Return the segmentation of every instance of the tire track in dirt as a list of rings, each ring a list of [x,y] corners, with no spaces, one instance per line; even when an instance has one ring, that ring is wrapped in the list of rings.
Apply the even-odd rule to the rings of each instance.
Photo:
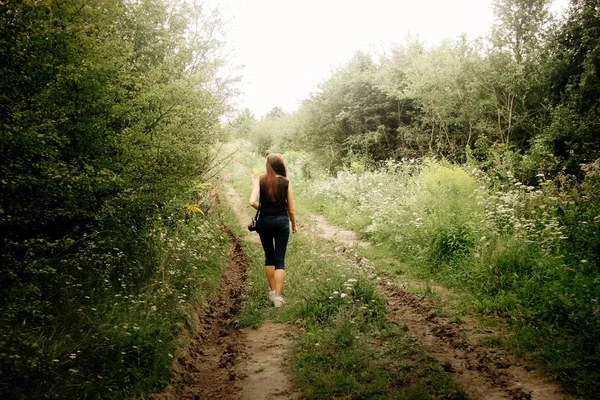
[[[438,359],[443,369],[459,382],[471,399],[529,399],[549,400],[572,399],[562,392],[559,385],[548,380],[534,371],[523,368],[509,355],[493,348],[477,344],[472,332],[481,331],[472,321],[461,325],[451,323],[446,319],[434,316],[435,301],[431,299],[406,290],[387,277],[382,275],[380,285],[388,304],[389,319],[403,323],[410,333],[420,339],[424,347],[432,357]]]
[[[240,240],[230,229],[226,229],[231,243],[229,260],[224,270],[216,299],[199,311],[199,322],[192,337],[188,339],[187,345],[178,350],[174,364],[174,375],[171,385],[159,395],[159,399],[240,399],[237,382],[240,378],[237,367],[245,353],[243,336],[236,326],[246,285],[246,276],[250,263],[244,251]]]
[[[196,318],[180,336],[180,342],[185,344],[177,350],[173,366],[173,375],[170,385],[156,397],[161,400],[190,399],[233,399],[246,400],[269,399],[287,399],[294,398],[295,394],[287,376],[282,369],[284,357],[289,347],[285,325],[266,322],[257,329],[237,329],[237,323],[242,307],[246,289],[247,272],[251,265],[243,246],[242,240],[228,227],[224,227],[230,239],[229,259],[222,274],[221,282],[215,299],[195,307],[194,313]],[[245,213],[242,199],[230,187],[225,194],[225,198],[236,214],[241,224],[246,223],[242,217]],[[218,193],[223,190],[223,182],[211,192],[211,197],[217,205],[221,201]]]
[[[404,285],[397,283],[387,275],[376,271],[369,261],[355,252],[357,237],[349,236],[344,229],[328,224],[323,217],[310,215],[311,222],[319,228],[312,231],[325,239],[335,241],[337,237],[351,237],[350,242],[336,241],[349,247],[337,246],[335,250],[339,255],[352,259],[357,267],[374,276],[378,276],[380,289],[387,303],[388,319],[402,324],[410,334],[417,338],[429,355],[437,359],[444,370],[463,387],[469,399],[560,400],[573,400],[572,396],[565,394],[557,383],[551,381],[535,371],[522,367],[515,358],[503,351],[479,344],[482,337],[486,336],[485,330],[475,322],[467,318],[461,324],[451,323],[446,319],[435,316],[435,300],[407,290]],[[442,292],[448,293],[453,291],[436,285],[429,285],[438,288]],[[412,281],[405,276],[406,283],[420,283]]]

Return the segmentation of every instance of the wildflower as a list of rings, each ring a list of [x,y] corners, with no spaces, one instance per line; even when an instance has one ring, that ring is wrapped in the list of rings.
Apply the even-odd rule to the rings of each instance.
[[[583,259],[585,260],[580,260],[581,263],[586,263],[589,261],[587,260]]]
[[[348,282],[357,282],[357,279],[348,279]]]
[[[348,295],[345,293],[341,293],[340,296],[342,298],[344,298]]]
[[[190,214],[195,214],[199,213],[200,214],[205,215],[202,209],[200,209],[197,205],[193,204],[194,205],[187,205],[186,209],[189,215]]]
[[[151,308],[151,311],[156,311],[157,309],[157,307],[153,305]]]
[[[53,362],[59,362],[59,360],[58,359],[54,359]]]
[[[78,356],[74,353],[71,353],[70,356],[71,359],[74,359]]]
[[[173,358],[173,355],[169,353],[168,356],[171,358]]]
[[[102,379],[102,376],[98,375],[98,377],[97,375],[98,379]]]
[[[334,291],[333,294],[334,295],[336,295],[340,293],[338,291]]]

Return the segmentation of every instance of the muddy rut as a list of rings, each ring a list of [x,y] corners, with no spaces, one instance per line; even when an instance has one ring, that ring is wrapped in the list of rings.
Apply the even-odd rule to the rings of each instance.
[[[412,335],[418,338],[430,355],[438,360],[444,370],[460,383],[470,399],[530,399],[549,400],[572,399],[563,393],[557,384],[546,379],[535,371],[527,369],[519,365],[518,361],[506,353],[491,347],[479,344],[486,331],[472,321],[456,324],[435,316],[435,303],[433,299],[418,295],[405,289],[386,276],[381,276],[380,285],[388,304],[388,318],[404,325]]]
[[[203,310],[199,310],[200,323],[187,345],[178,351],[174,367],[174,377],[171,384],[158,398],[165,399],[231,399],[240,398],[236,383],[239,379],[237,367],[241,362],[245,354],[243,335],[236,327],[236,321],[240,310],[245,289],[246,272],[249,266],[249,261],[244,253],[240,239],[230,232],[231,247],[229,259],[224,271],[217,298]]]
[[[197,318],[190,331],[185,332],[181,340],[183,344],[176,354],[173,366],[174,371],[171,383],[157,398],[164,400],[187,399],[201,400],[208,399],[237,399],[244,400],[273,399],[291,399],[297,397],[283,368],[285,355],[289,347],[285,325],[268,322],[263,323],[258,329],[238,329],[237,322],[243,303],[246,287],[247,272],[250,267],[250,261],[245,253],[242,241],[230,228],[225,228],[230,239],[230,247],[228,261],[224,269],[221,282],[216,299],[197,308],[195,314]],[[247,224],[247,218],[242,211],[242,202],[239,196],[234,196],[231,187],[226,192],[225,198],[238,217],[240,224]],[[215,190],[214,199],[217,203],[221,200]]]

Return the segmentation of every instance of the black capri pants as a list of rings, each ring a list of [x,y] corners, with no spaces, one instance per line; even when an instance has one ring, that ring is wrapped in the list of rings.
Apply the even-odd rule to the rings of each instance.
[[[290,233],[289,219],[288,215],[260,215],[257,225],[257,229],[265,255],[265,266],[274,265],[276,270],[286,268],[284,263],[286,251]]]

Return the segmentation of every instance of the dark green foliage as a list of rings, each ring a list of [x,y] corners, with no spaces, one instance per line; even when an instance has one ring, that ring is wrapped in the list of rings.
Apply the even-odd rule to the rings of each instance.
[[[193,201],[182,194],[210,165],[207,148],[213,140],[213,128],[224,109],[225,92],[203,89],[213,80],[220,63],[217,53],[219,44],[203,34],[203,29],[214,29],[218,21],[202,16],[203,9],[175,4],[168,7],[160,1],[81,0],[65,1],[3,1],[0,6],[0,183],[0,393],[13,396],[55,396],[51,390],[55,374],[52,338],[83,328],[86,335],[95,329],[81,309],[89,310],[115,295],[136,297],[155,275],[163,256],[156,226],[169,232],[185,214],[181,201]],[[186,31],[188,19],[195,15],[199,16],[199,35],[191,42]],[[94,357],[111,364],[109,355],[98,353]],[[154,358],[148,349],[149,359],[134,361],[138,365]],[[146,379],[139,375],[130,382]]]
[[[376,63],[367,55],[358,53],[321,86],[321,90],[305,101],[298,113],[297,133],[303,140],[300,144],[318,154],[329,168],[359,160],[367,165],[377,160],[420,157],[433,154],[464,162],[478,141],[488,141],[491,152],[483,158],[507,155],[512,156],[518,179],[535,184],[535,176],[540,172],[553,175],[563,172],[583,178],[578,164],[592,162],[600,156],[598,135],[600,79],[598,70],[599,62],[600,25],[596,3],[592,1],[575,2],[567,11],[564,22],[551,22],[547,0],[499,0],[494,3],[498,24],[494,26],[488,46],[482,40],[468,41],[466,37],[428,49],[418,42],[394,48]],[[493,160],[486,165],[486,171],[493,171],[498,164]]]
[[[550,44],[551,57],[547,67],[549,71],[548,77],[549,95],[553,105],[552,124],[545,137],[551,145],[554,154],[562,159],[568,173],[581,176],[579,164],[591,162],[600,157],[600,107],[600,18],[597,1],[577,1],[570,7],[567,19],[557,32]]]
[[[320,93],[305,101],[300,112],[302,132],[306,146],[320,155],[322,159],[333,166],[341,161],[340,157],[363,157],[376,160],[386,159],[395,150],[398,122],[396,113],[397,103],[394,99],[386,95],[377,85],[375,79],[378,67],[367,54],[357,53],[344,68],[339,69],[329,80],[322,85]]]

